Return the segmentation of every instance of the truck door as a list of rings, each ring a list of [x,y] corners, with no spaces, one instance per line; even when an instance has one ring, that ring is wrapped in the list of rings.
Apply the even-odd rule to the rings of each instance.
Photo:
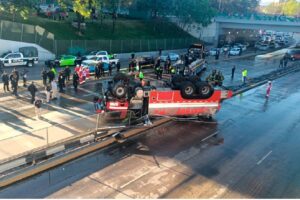
[[[23,56],[19,53],[15,53],[13,56],[13,60],[14,66],[19,66],[27,64],[24,62]]]
[[[5,67],[13,66],[13,54],[9,54],[5,56],[3,62]]]

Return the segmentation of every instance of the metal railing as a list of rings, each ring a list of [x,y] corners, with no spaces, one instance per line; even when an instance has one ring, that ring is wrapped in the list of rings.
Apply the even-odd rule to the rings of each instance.
[[[109,131],[127,128],[131,126],[138,126],[144,122],[144,117],[139,117],[132,113],[132,111],[124,112],[126,113],[115,112],[99,114],[92,115],[75,119],[61,123],[56,123],[42,117],[41,121],[54,124],[55,125],[51,126],[37,130],[29,132],[19,130],[19,131],[10,132],[2,133],[10,136],[6,137],[2,135],[3,139],[0,140],[1,147],[5,147],[5,152],[7,152],[7,155],[2,155],[0,158],[0,162],[2,162],[10,159],[10,158],[22,155],[37,149],[45,148],[59,142],[65,141],[70,139],[74,137],[89,133],[96,133],[100,131]],[[122,120],[120,120],[120,115],[124,115]]]

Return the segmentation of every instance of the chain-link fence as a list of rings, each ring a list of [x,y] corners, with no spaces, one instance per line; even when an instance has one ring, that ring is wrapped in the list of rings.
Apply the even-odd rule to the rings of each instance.
[[[191,38],[178,38],[174,39],[166,39],[136,40],[138,39],[132,40],[55,40],[55,55],[69,54],[73,54],[75,55],[79,52],[83,54],[92,51],[102,50],[106,50],[112,53],[123,53],[140,52],[144,52],[157,51],[160,49],[166,50],[187,48],[190,44],[198,41],[197,39]]]
[[[36,26],[1,20],[0,23],[0,39],[18,41],[38,44],[42,47],[57,55],[70,54],[76,55],[79,52],[83,54],[92,51],[105,50],[112,53],[124,53],[139,52],[158,51],[159,49],[168,50],[187,48],[190,44],[199,41],[194,38],[153,39],[145,39],[137,40],[139,39],[129,40],[55,40],[55,36],[40,26]]]
[[[3,39],[8,40],[25,42],[38,44],[39,45],[52,52],[54,52],[54,34],[51,33],[47,31],[43,28],[39,26],[36,26],[25,24],[1,20],[0,23],[0,38]]]

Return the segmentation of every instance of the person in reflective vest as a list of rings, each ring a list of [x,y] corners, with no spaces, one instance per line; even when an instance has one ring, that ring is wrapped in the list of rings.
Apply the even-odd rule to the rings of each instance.
[[[243,83],[246,83],[248,73],[247,69],[244,69],[242,72],[242,77]]]
[[[140,81],[143,81],[144,77],[144,75],[142,71],[140,71],[139,74]]]

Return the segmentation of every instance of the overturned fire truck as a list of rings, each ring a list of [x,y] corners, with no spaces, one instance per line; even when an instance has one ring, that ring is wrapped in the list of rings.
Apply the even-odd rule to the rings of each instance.
[[[105,92],[105,97],[101,100],[102,106],[98,113],[103,112],[120,112],[119,119],[124,119],[129,111],[134,112],[136,116],[163,117],[201,117],[199,116],[212,117],[218,110],[219,112],[222,100],[227,99],[232,97],[232,91],[214,89],[209,83],[202,81],[201,82],[197,76],[188,76],[174,75],[169,82],[162,87],[152,87],[149,81],[147,85],[142,87],[140,81],[124,74],[117,74],[109,84]]]

